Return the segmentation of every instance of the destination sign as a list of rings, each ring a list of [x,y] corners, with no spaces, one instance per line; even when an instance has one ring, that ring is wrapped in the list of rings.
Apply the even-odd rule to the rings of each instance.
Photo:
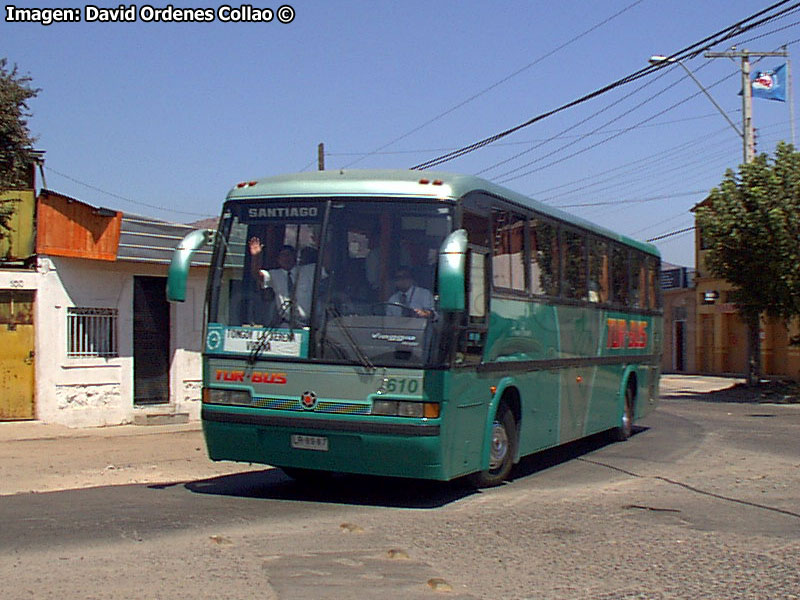
[[[260,356],[298,357],[303,358],[307,356],[308,340],[308,330],[275,329],[271,330],[251,327],[226,327],[210,323],[206,341],[206,349],[210,352],[219,352],[241,354],[249,354],[258,351]]]
[[[317,219],[320,215],[320,207],[317,205],[270,205],[266,206],[249,207],[246,211],[250,220],[281,220],[285,219],[298,220],[312,220]]]

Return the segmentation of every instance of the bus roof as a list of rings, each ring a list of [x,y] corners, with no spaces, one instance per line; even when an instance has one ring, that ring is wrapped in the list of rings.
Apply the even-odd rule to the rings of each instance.
[[[388,197],[427,198],[443,200],[457,200],[472,192],[483,192],[554,218],[580,227],[660,257],[658,249],[653,245],[627,237],[488,181],[474,176],[436,171],[397,170],[329,170],[280,175],[241,183],[234,187],[228,194],[227,200],[241,200],[261,198],[324,197],[364,197],[373,196]]]

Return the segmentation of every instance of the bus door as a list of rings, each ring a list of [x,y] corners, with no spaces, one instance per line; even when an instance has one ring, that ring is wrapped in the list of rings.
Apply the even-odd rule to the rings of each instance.
[[[459,433],[453,448],[453,469],[475,470],[480,467],[482,445],[487,413],[487,407],[491,399],[488,380],[484,386],[484,380],[477,370],[483,359],[489,320],[488,290],[489,260],[488,235],[488,217],[465,212],[462,226],[468,233],[468,247],[466,271],[466,310],[461,324],[453,369],[450,400],[455,409],[453,417],[454,429]]]

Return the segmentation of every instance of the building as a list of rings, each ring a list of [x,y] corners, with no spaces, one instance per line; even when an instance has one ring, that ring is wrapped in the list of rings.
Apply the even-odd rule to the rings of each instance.
[[[702,236],[698,234],[695,241],[696,264],[696,283],[697,327],[695,337],[697,370],[702,373],[746,376],[748,372],[748,329],[730,298],[731,284],[724,280],[713,276],[706,267],[705,257],[707,250],[703,245]],[[800,323],[795,322],[790,329],[780,320],[762,317],[760,329],[762,376],[800,380],[800,346],[790,344],[791,337],[800,336]]]
[[[662,263],[661,281],[664,315],[664,324],[663,331],[664,339],[661,366],[662,372],[673,373],[690,373],[698,371],[695,361],[696,349],[695,343],[696,329],[696,307],[694,283],[694,269]]]
[[[166,419],[199,419],[201,388],[201,346],[204,294],[210,250],[196,254],[184,304],[168,305],[165,296],[166,275],[173,248],[193,228],[95,207],[44,188],[36,199],[32,188],[0,194],[0,204],[14,202],[16,221],[11,235],[0,246],[5,259],[0,267],[0,420],[33,419],[75,427],[110,425]]]

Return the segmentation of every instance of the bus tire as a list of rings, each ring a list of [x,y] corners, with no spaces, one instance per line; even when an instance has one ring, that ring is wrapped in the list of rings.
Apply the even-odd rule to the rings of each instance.
[[[633,385],[628,384],[625,393],[625,400],[620,425],[612,430],[613,439],[620,442],[628,440],[632,435],[635,410],[635,390]]]
[[[515,419],[512,412],[505,403],[501,403],[498,407],[493,423],[490,450],[490,462],[489,469],[471,474],[468,478],[471,485],[478,488],[493,487],[501,484],[506,480],[512,469],[517,443],[517,432]]]

